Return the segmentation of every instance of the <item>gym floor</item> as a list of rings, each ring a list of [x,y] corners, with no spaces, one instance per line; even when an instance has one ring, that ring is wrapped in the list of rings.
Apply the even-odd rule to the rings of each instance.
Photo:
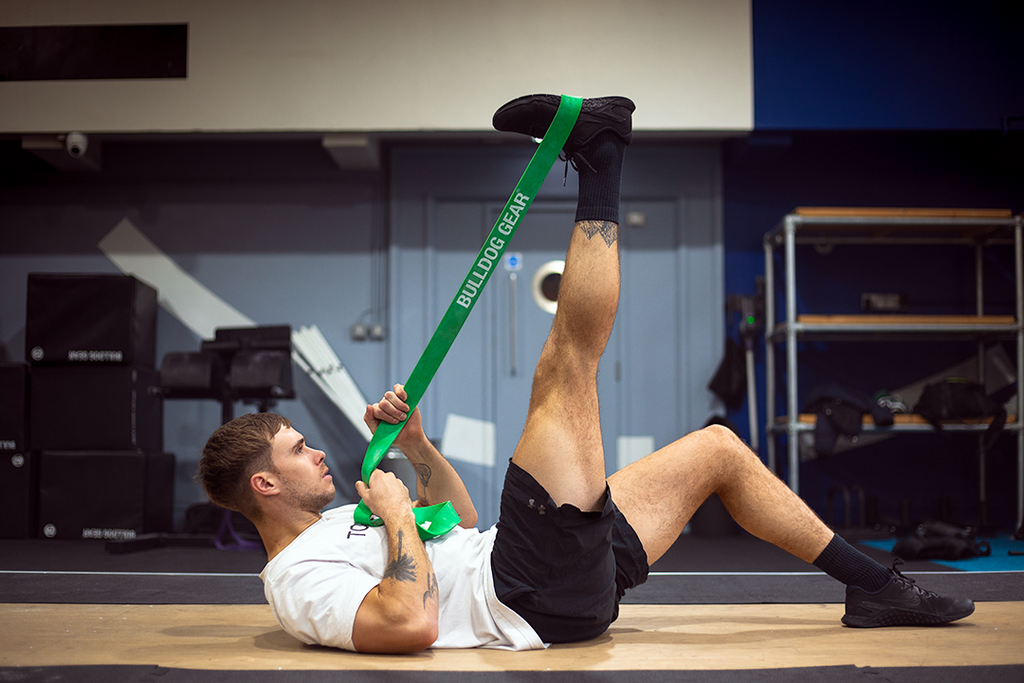
[[[670,681],[682,678],[704,681],[828,680],[953,681],[971,676],[984,681],[1024,681],[1024,568],[977,572],[928,562],[906,563],[900,569],[928,589],[972,597],[979,604],[973,616],[945,627],[854,630],[842,625],[844,588],[812,567],[746,534],[716,538],[685,536],[653,568],[649,582],[628,594],[617,622],[600,639],[520,653],[489,650],[432,650],[409,656],[368,656],[303,645],[280,630],[265,603],[258,574],[266,560],[262,552],[220,551],[208,546],[178,547],[173,544],[123,555],[106,552],[102,541],[0,540],[0,680],[144,681],[159,675],[161,681],[246,681],[335,680],[343,670],[348,680],[516,681],[562,672],[558,680]],[[888,565],[892,558],[877,540],[860,548]]]

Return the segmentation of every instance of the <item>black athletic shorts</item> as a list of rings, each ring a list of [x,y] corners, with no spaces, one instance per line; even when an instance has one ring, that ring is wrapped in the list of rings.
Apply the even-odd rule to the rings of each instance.
[[[557,507],[542,486],[529,473],[510,462],[502,493],[497,533],[492,553],[492,571],[498,599],[526,620],[546,643],[574,642],[593,638],[603,633],[618,615],[618,604],[626,590],[645,582],[649,569],[644,549],[634,530],[612,501],[610,490],[606,489],[606,501],[601,511],[584,512],[569,504]]]

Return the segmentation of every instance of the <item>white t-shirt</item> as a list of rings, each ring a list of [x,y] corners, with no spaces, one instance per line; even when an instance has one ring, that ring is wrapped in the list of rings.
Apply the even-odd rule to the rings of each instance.
[[[328,510],[267,564],[261,574],[265,587],[265,595],[278,622],[285,631],[303,642],[353,650],[352,634],[355,615],[365,596],[381,582],[387,560],[387,537],[383,527],[368,527],[355,523],[353,518],[354,504]],[[490,558],[495,536],[494,527],[484,532],[458,527],[444,536],[426,543],[427,554],[433,566],[439,589],[439,634],[433,648],[460,648],[483,647],[518,650],[542,648],[544,644],[525,620],[501,603],[495,595]]]

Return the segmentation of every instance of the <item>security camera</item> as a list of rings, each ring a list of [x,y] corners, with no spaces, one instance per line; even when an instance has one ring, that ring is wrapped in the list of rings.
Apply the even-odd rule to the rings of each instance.
[[[65,146],[69,155],[74,158],[79,158],[85,155],[88,147],[88,139],[85,134],[78,132],[68,133],[65,139]]]

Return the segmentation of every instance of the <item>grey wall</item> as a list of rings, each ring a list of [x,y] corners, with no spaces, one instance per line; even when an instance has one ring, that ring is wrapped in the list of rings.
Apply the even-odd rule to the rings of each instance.
[[[61,178],[4,186],[0,191],[0,346],[9,360],[24,360],[25,296],[27,275],[32,272],[119,272],[96,245],[125,216],[156,245],[214,293],[260,324],[317,325],[345,361],[359,387],[376,391],[385,375],[386,355],[382,343],[348,343],[348,327],[373,305],[376,264],[371,248],[383,227],[377,178],[340,175],[316,143],[241,144],[127,145],[108,156],[109,168],[100,177],[85,180]],[[202,444],[220,421],[219,404],[209,401],[165,401],[165,449],[178,455],[176,514],[179,521],[187,505],[206,498],[191,480]],[[299,372],[297,400],[282,402],[277,408],[307,430],[310,442],[324,446],[332,456],[332,469],[353,482],[359,475],[338,465],[357,456],[345,451],[353,441],[337,411]],[[200,339],[164,310],[158,318],[157,360],[168,351],[199,350]],[[253,409],[239,404],[235,412]]]
[[[125,216],[190,275],[258,324],[318,325],[368,401],[406,377],[437,321],[421,311],[422,290],[409,281],[409,264],[432,258],[433,251],[414,239],[431,207],[424,185],[442,198],[502,205],[528,161],[530,147],[481,145],[395,149],[381,174],[345,174],[334,167],[316,139],[284,141],[124,141],[108,148],[103,173],[85,178],[51,173],[24,160],[19,177],[0,186],[0,349],[8,360],[24,360],[26,276],[32,272],[119,272],[96,245]],[[721,202],[717,145],[634,148],[629,151],[623,191],[624,209],[650,207],[650,231],[623,238],[624,293],[635,292],[622,310],[615,372],[636,378],[609,398],[613,417],[606,438],[613,470],[616,435],[652,435],[658,447],[702,422],[714,404],[705,386],[721,349],[722,309]],[[297,400],[281,401],[276,410],[290,417],[311,444],[326,449],[339,491],[337,502],[352,500],[364,446],[337,408],[296,368]],[[220,407],[213,401],[165,400],[165,450],[178,456],[175,511],[179,524],[188,505],[206,499],[192,478],[202,445],[219,423]],[[464,403],[465,379],[456,366],[445,366],[450,380],[440,382],[424,407],[432,437],[440,437],[445,416]],[[563,233],[556,241],[563,254],[575,204],[575,172],[564,188],[560,163],[550,176],[535,208],[547,203]],[[198,350],[201,339],[164,310],[158,318],[158,360],[169,351]],[[653,399],[647,379],[654,374],[656,358],[672,401],[661,419],[615,413],[614,405],[638,405]],[[351,341],[349,327],[358,320],[385,322],[389,332],[385,341]],[[468,239],[449,249],[454,269],[465,271],[478,246],[470,226]],[[466,466],[470,478],[480,482],[475,493],[485,496],[481,517],[493,523],[489,501],[494,475],[483,476]],[[502,435],[499,461],[508,458],[521,425]],[[666,327],[665,349],[650,349],[654,336],[646,333],[654,324]],[[527,388],[535,359],[523,355],[518,382]],[[671,264],[664,280],[650,279],[651,259]],[[537,238],[525,230],[511,249],[527,249]],[[702,283],[697,293],[681,291],[686,279],[695,277]],[[525,346],[541,344],[547,329],[541,328]],[[437,286],[437,300],[452,298],[442,283]],[[490,338],[477,337],[483,353],[492,346]],[[481,322],[494,312],[473,311]],[[525,397],[511,401],[525,412]],[[255,409],[238,404],[236,413]]]

